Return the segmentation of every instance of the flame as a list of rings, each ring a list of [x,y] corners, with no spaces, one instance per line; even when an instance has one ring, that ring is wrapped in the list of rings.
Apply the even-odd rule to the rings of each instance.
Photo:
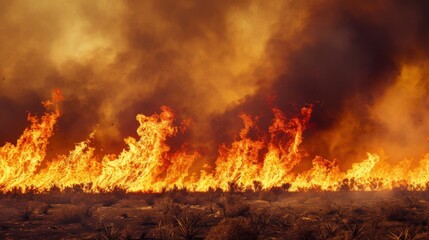
[[[302,108],[299,116],[288,119],[279,108],[273,108],[273,119],[266,134],[257,127],[257,119],[245,114],[240,116],[244,124],[235,141],[228,145],[224,144],[219,147],[219,153],[214,166],[195,172],[191,172],[191,166],[201,158],[199,152],[189,153],[185,146],[173,152],[165,141],[182,130],[182,126],[175,126],[174,121],[175,117],[172,110],[165,106],[161,108],[161,113],[148,116],[139,113],[136,118],[139,123],[137,138],[129,137],[125,139],[127,147],[116,155],[98,156],[91,142],[95,133],[90,134],[89,139],[76,144],[75,148],[65,155],[59,155],[48,161],[46,151],[56,123],[61,114],[60,105],[63,98],[59,90],[53,90],[52,99],[42,103],[48,111],[41,117],[29,115],[27,120],[31,123],[15,144],[7,143],[0,148],[0,183],[3,193],[18,188],[23,191],[31,187],[41,192],[55,186],[61,190],[78,185],[83,186],[83,190],[90,192],[109,191],[120,188],[130,192],[158,192],[176,187],[196,191],[207,191],[211,188],[229,189],[233,187],[239,190],[251,190],[269,189],[289,184],[291,191],[321,190],[336,191],[344,189],[359,191],[383,190],[404,187],[408,189],[421,190],[425,189],[429,178],[429,154],[425,155],[416,167],[412,168],[411,161],[406,159],[393,166],[388,163],[383,153],[368,153],[367,158],[360,162],[353,164],[349,170],[341,171],[338,161],[326,159],[320,156],[314,158],[312,168],[298,173],[295,168],[300,164],[305,153],[300,146],[303,140],[303,133],[310,119],[312,106]]]
[[[44,115],[40,119],[29,114],[27,119],[31,123],[30,127],[24,130],[24,132],[18,140],[16,144],[7,143],[0,148],[0,183],[4,190],[10,190],[15,187],[33,185],[32,177],[36,175],[38,168],[45,157],[48,144],[48,140],[53,134],[53,127],[60,115],[59,104],[62,98],[61,92],[58,90],[54,90],[51,101],[42,102],[46,109],[53,108],[53,111]]]

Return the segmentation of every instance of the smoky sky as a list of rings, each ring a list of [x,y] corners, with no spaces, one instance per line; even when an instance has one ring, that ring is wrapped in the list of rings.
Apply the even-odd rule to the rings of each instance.
[[[62,115],[50,144],[50,151],[57,153],[70,150],[76,142],[85,140],[92,131],[96,132],[95,143],[105,152],[118,152],[123,146],[123,137],[134,136],[137,128],[136,114],[141,113],[148,115],[159,112],[162,105],[171,106],[177,117],[177,124],[188,118],[191,123],[187,132],[170,141],[177,148],[184,142],[206,155],[215,155],[220,143],[231,141],[242,125],[238,115],[244,112],[258,117],[262,128],[266,128],[272,117],[271,108],[276,105],[290,117],[299,112],[299,107],[314,103],[314,114],[304,138],[304,147],[311,157],[318,155],[335,158],[346,158],[370,150],[376,138],[388,142],[405,137],[395,132],[395,127],[374,116],[376,106],[398,81],[405,64],[417,64],[423,73],[419,88],[426,89],[426,63],[429,50],[429,3],[425,1],[295,1],[273,1],[265,4],[250,0],[232,1],[153,1],[113,3],[105,1],[40,1],[36,3],[25,1],[1,1],[0,6],[0,113],[1,117],[0,142],[14,142],[28,124],[25,120],[27,113],[42,114],[41,100],[48,99],[53,88],[61,89],[65,97],[62,107]],[[419,111],[424,111],[427,101],[424,94],[414,102],[422,104]],[[354,125],[346,132],[341,127],[350,117]],[[333,143],[333,132],[348,135]],[[414,138],[406,138],[405,145],[414,144]],[[429,130],[424,123],[427,115],[422,114],[424,130]]]
[[[270,107],[279,106],[285,113],[293,109],[297,114],[299,107],[314,103],[315,105],[311,123],[305,135],[304,146],[310,153],[310,158],[319,155],[331,158],[346,158],[360,156],[381,146],[373,144],[380,134],[389,135],[378,121],[371,117],[371,108],[383,93],[395,82],[403,64],[408,61],[426,61],[428,52],[429,6],[426,1],[380,1],[376,3],[364,3],[360,1],[322,1],[311,4],[307,23],[303,31],[298,33],[293,39],[285,39],[283,33],[287,25],[280,20],[277,29],[271,36],[267,45],[266,60],[276,62],[276,75],[267,88],[261,88],[258,93],[248,97],[244,102],[226,114],[230,117],[215,118],[215,122],[221,122],[220,126],[231,124],[231,117],[241,112],[245,112],[264,117],[258,121],[266,127],[272,118],[269,112]],[[339,147],[347,150],[336,151],[329,148],[332,140],[323,136],[328,132],[335,130],[345,111],[351,111],[358,124],[352,131],[352,136],[344,135],[343,143],[337,143]],[[275,96],[275,102],[267,100],[267,96]],[[427,147],[424,139],[420,139],[423,146]],[[394,136],[399,141],[403,136]],[[407,145],[411,143],[405,141],[400,143]],[[366,150],[360,152],[362,144]],[[422,86],[426,91],[426,81]],[[228,139],[225,134],[221,140]],[[406,133],[408,126],[403,126]],[[421,102],[427,102],[425,97]]]

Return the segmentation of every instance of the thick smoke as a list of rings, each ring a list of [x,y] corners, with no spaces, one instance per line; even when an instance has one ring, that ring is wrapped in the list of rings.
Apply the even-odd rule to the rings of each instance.
[[[318,153],[331,159],[338,158],[343,161],[348,159],[355,160],[362,159],[367,151],[378,151],[381,147],[395,160],[405,157],[414,157],[426,152],[428,146],[426,138],[429,133],[429,125],[426,111],[428,100],[425,94],[412,98],[408,97],[419,91],[426,92],[427,65],[422,65],[428,56],[429,31],[429,5],[427,1],[379,1],[375,3],[365,3],[361,1],[322,1],[309,6],[309,12],[306,27],[292,39],[283,40],[282,31],[286,26],[280,24],[279,31],[273,35],[268,46],[268,58],[276,62],[278,66],[271,90],[278,97],[277,102],[284,109],[291,103],[299,104],[319,102],[315,109],[312,129],[307,132],[305,148],[312,152],[311,157]],[[406,66],[414,65],[417,71],[425,71],[421,77],[411,76],[404,80],[410,72]],[[410,119],[412,115],[419,115],[417,122]],[[387,111],[392,114],[386,116]]]
[[[427,87],[429,41],[429,3],[425,1],[380,1],[373,3],[358,1],[274,1],[264,2],[248,0],[234,1],[150,1],[113,3],[106,1],[42,1],[37,2],[19,1],[1,1],[0,6],[0,111],[1,117],[0,142],[14,141],[26,126],[25,117],[28,112],[41,113],[40,101],[49,97],[52,88],[59,88],[64,92],[63,115],[50,145],[52,154],[72,149],[74,143],[86,139],[92,131],[96,130],[95,141],[106,152],[116,152],[123,147],[122,138],[136,133],[136,113],[153,114],[163,105],[171,106],[178,117],[178,123],[189,118],[191,122],[188,133],[171,142],[176,147],[185,140],[204,155],[214,160],[218,144],[232,138],[241,126],[238,116],[242,111],[259,117],[262,128],[269,123],[271,106],[278,106],[290,116],[305,104],[315,104],[315,112],[304,140],[304,146],[311,158],[317,155],[351,162],[364,155],[366,151],[377,151],[381,148],[394,157],[417,156],[428,149],[426,137],[429,133]]]
[[[244,103],[232,109],[224,115],[217,117],[214,122],[230,125],[232,117],[242,111],[263,116],[260,121],[265,127],[272,116],[267,111],[272,105],[276,105],[287,112],[303,105],[311,103],[316,103],[311,125],[305,134],[304,145],[310,159],[317,155],[346,162],[343,166],[350,167],[350,163],[364,159],[367,152],[378,152],[382,149],[394,161],[407,157],[420,157],[429,147],[427,139],[429,129],[427,109],[429,102],[427,96],[427,62],[428,54],[429,4],[425,1],[380,1],[376,3],[364,3],[360,1],[320,1],[306,4],[301,19],[304,23],[296,31],[290,32],[291,17],[287,15],[281,15],[266,46],[265,61],[271,63],[268,68],[269,80],[263,83],[256,94],[247,97]]]

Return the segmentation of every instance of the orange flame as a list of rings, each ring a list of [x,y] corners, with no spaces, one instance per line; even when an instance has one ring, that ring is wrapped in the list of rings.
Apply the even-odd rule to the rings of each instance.
[[[206,191],[210,188],[219,188],[227,191],[232,185],[240,190],[251,189],[255,190],[272,188],[290,184],[290,191],[303,191],[311,189],[337,191],[342,189],[355,190],[377,190],[390,189],[400,186],[417,190],[424,190],[429,179],[427,173],[429,169],[429,154],[424,157],[416,168],[411,168],[410,161],[405,160],[394,166],[389,165],[381,154],[368,153],[367,159],[355,164],[347,171],[341,172],[337,161],[333,161],[317,156],[313,161],[313,168],[298,174],[294,169],[301,161],[304,154],[300,146],[303,140],[302,135],[311,116],[312,106],[302,108],[299,116],[287,119],[280,109],[273,108],[274,117],[266,136],[253,136],[252,131],[260,132],[255,119],[245,114],[241,115],[244,125],[236,140],[229,145],[224,144],[219,147],[219,154],[212,172],[202,170],[198,173],[191,173],[190,168],[199,158],[199,153],[188,153],[184,147],[173,153],[165,141],[179,132],[180,128],[174,125],[174,115],[171,109],[165,106],[161,108],[161,113],[150,116],[139,114],[136,118],[140,125],[137,130],[138,138],[129,137],[124,140],[128,146],[117,155],[95,156],[95,147],[91,147],[92,133],[88,140],[79,143],[66,155],[58,155],[48,163],[42,164],[45,160],[48,141],[53,134],[53,128],[60,115],[60,104],[63,99],[60,90],[53,90],[52,100],[42,103],[49,111],[40,118],[31,115],[27,116],[32,126],[27,128],[15,144],[7,143],[0,148],[0,183],[3,193],[19,187],[24,192],[29,186],[39,191],[43,191],[55,185],[62,190],[77,184],[82,184],[85,191],[108,191],[117,188],[122,188],[130,192],[158,192],[175,187],[186,188],[192,191]]]

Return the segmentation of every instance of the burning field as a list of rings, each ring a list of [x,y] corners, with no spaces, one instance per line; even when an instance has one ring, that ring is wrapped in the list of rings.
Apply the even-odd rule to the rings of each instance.
[[[118,2],[96,1],[42,1],[32,2],[23,1],[0,1],[0,195],[0,237],[7,239],[313,239],[414,239],[429,238],[429,67],[429,2],[422,0],[408,1],[384,0],[368,3],[356,0],[280,1],[169,1]]]

